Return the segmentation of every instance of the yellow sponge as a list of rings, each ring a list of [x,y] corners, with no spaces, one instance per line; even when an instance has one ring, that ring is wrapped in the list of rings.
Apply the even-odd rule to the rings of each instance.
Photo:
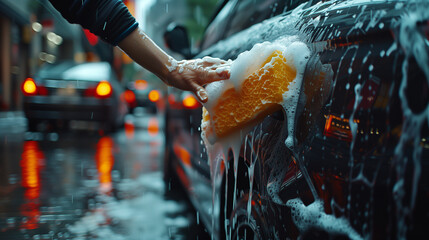
[[[250,126],[259,121],[266,116],[280,109],[284,98],[284,94],[288,91],[288,87],[296,77],[297,71],[294,65],[288,63],[281,51],[275,50],[269,56],[259,69],[244,80],[240,90],[236,90],[235,88],[231,88],[222,93],[209,113],[204,107],[203,111],[202,130],[208,139],[219,139],[246,127]]]

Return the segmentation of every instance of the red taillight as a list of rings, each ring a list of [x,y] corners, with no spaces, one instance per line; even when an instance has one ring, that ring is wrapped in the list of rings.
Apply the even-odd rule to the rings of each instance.
[[[173,94],[169,94],[168,97],[168,102],[170,105],[174,105],[176,102],[175,96]]]
[[[97,86],[95,90],[95,96],[101,98],[107,98],[111,96],[113,91],[112,88],[111,84],[107,81],[100,81]]]
[[[201,106],[199,102],[197,100],[193,95],[189,94],[190,95],[186,95],[186,96],[182,101],[184,107],[189,109],[193,109],[197,108]]]
[[[24,95],[27,96],[43,95],[47,95],[48,93],[47,89],[43,86],[37,86],[33,78],[27,78],[22,84],[21,88]]]
[[[123,95],[125,100],[128,104],[130,106],[135,106],[136,104],[136,97],[134,92],[130,90],[126,90]]]
[[[161,97],[159,91],[155,90],[153,90],[149,92],[148,96],[149,100],[153,102],[157,102],[160,98]]]

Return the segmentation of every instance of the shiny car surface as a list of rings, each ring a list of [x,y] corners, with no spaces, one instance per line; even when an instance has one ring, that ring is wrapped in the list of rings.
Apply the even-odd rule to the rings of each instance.
[[[286,36],[296,36],[308,46],[312,53],[306,68],[295,120],[287,119],[286,111],[279,111],[266,117],[243,138],[239,156],[234,157],[231,151],[215,168],[216,162],[210,162],[200,135],[201,109],[179,110],[167,107],[165,178],[169,187],[178,179],[185,188],[206,226],[216,239],[415,239],[428,234],[429,218],[429,174],[428,115],[429,49],[428,45],[429,27],[428,1],[253,1],[232,1],[225,2],[207,29],[198,58],[207,55],[224,59],[233,59],[256,44],[267,41],[273,42]],[[290,123],[294,124],[296,141],[292,147],[287,147],[285,141]],[[263,15],[267,20],[248,23]],[[273,14],[278,8],[287,10],[279,15]],[[214,176],[221,179],[220,183],[213,180]]]
[[[30,130],[36,130],[39,123],[46,120],[55,122],[60,121],[67,123],[72,120],[79,121],[97,122],[101,124],[101,128],[105,130],[114,130],[124,122],[124,117],[128,110],[123,94],[124,90],[116,78],[110,65],[106,62],[77,63],[71,62],[63,62],[58,64],[48,65],[44,67],[31,78],[26,79],[22,86],[22,91],[24,95],[24,112],[29,121],[29,126]]]

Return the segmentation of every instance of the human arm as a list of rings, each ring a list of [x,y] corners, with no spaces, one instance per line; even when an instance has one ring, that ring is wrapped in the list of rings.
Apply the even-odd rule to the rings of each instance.
[[[215,81],[229,78],[229,71],[224,61],[215,61],[207,58],[192,60],[177,61],[163,51],[144,33],[138,29],[138,25],[135,19],[129,12],[125,5],[119,0],[49,0],[52,4],[62,15],[66,19],[72,23],[78,23],[100,37],[107,42],[113,45],[117,45],[137,63],[143,67],[157,75],[163,82],[167,84],[183,90],[192,91],[202,103],[207,101],[207,95],[203,87],[206,84]]]
[[[203,86],[211,82],[230,78],[229,77],[228,64],[224,61],[208,58],[189,60],[177,61],[167,54],[154,43],[143,31],[136,29],[117,45],[132,58],[135,62],[156,75],[166,84],[183,90],[192,91],[202,103],[207,101],[207,94]]]

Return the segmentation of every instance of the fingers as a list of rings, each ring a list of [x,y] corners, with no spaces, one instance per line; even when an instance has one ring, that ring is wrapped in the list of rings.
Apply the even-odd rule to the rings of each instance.
[[[230,75],[229,70],[225,70],[227,69],[221,71],[203,70],[199,79],[199,83],[195,82],[191,82],[192,86],[194,94],[195,94],[200,102],[205,103],[208,101],[208,95],[206,91],[203,86],[203,85],[216,81],[228,79]]]
[[[219,76],[220,77],[223,79],[229,79],[230,77],[230,70],[228,69],[217,69],[216,72]]]
[[[179,68],[184,70],[176,72],[177,76],[177,80],[171,82],[174,86],[180,89],[192,91],[200,102],[205,103],[208,99],[208,95],[206,91],[203,86],[209,83],[221,80],[225,80],[230,78],[230,63],[223,60],[211,58],[202,58],[204,59],[186,60],[178,61],[178,65],[183,67]]]
[[[200,102],[205,103],[208,101],[208,96],[206,91],[203,87],[196,85],[195,88],[194,94],[195,94]]]
[[[200,85],[204,85],[215,81],[224,80],[228,79],[230,77],[230,73],[229,70],[225,69],[219,70],[213,71],[215,70],[208,70],[206,69],[202,71],[200,75]]]

